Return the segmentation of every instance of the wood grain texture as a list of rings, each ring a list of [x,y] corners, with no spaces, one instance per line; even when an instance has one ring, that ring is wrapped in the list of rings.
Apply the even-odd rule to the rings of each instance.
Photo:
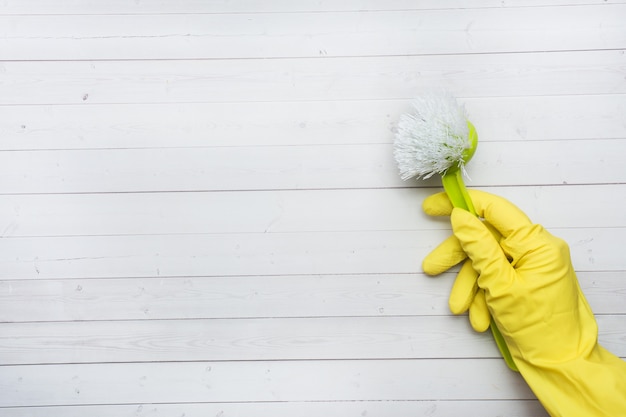
[[[3,59],[11,60],[173,59],[311,57],[468,54],[519,52],[620,49],[626,40],[626,36],[621,28],[626,9],[624,4],[571,7],[565,12],[559,7],[526,8],[512,9],[504,8],[403,11],[256,14],[240,13],[233,14],[117,15],[0,16],[0,27],[12,27],[11,33],[0,40]]]
[[[521,377],[507,370],[489,334],[474,333],[465,315],[452,316],[447,301],[457,268],[436,278],[422,274],[421,259],[451,232],[448,220],[428,218],[420,209],[423,198],[440,190],[439,180],[401,182],[391,152],[398,119],[416,94],[439,88],[451,90],[465,106],[480,135],[479,151],[468,166],[468,185],[504,196],[569,244],[580,285],[597,318],[600,343],[626,358],[625,214],[626,76],[626,0],[350,0],[342,1],[84,0],[3,0],[0,9],[0,417],[251,416],[487,416],[547,416]]]
[[[5,366],[0,374],[0,386],[7,395],[0,397],[0,406],[6,407],[27,405],[42,406],[71,404],[82,405],[100,404],[104,401],[115,404],[170,403],[196,402],[200,397],[204,402],[327,401],[358,401],[375,399],[384,401],[407,400],[431,400],[435,398],[453,398],[457,400],[529,400],[535,398],[519,374],[510,371],[500,359],[452,359],[427,361],[398,359],[393,360],[216,362],[164,362],[150,363]],[[459,376],[459,368],[467,370]]]
[[[199,417],[212,416],[229,417],[240,416],[263,417],[269,415],[277,417],[291,417],[295,415],[306,417],[316,417],[322,415],[334,415],[346,417],[360,417],[364,415],[376,417],[398,416],[415,417],[437,416],[452,417],[464,414],[488,417],[498,417],[505,415],[512,417],[532,416],[537,417],[548,417],[547,413],[536,400],[433,400],[401,401],[384,401],[280,402],[281,401],[221,403],[141,404],[105,406],[100,405],[86,406],[63,406],[26,408],[20,407],[2,409],[2,417],[47,417],[51,415],[58,415],[66,417],[82,417],[88,415],[92,417],[164,417],[185,415],[187,417]]]
[[[421,210],[422,201],[437,190],[430,188],[408,188],[382,189],[249,191],[229,192],[157,193],[36,194],[0,195],[0,230],[2,238],[108,235],[146,235],[236,233],[265,233],[355,231],[427,230],[450,229],[449,222],[439,218],[429,218]],[[626,189],[624,184],[593,185],[488,187],[483,190],[500,195],[519,205],[533,221],[550,229],[602,227],[626,227],[626,215],[623,211],[611,209],[620,205]],[[420,185],[417,181],[406,185]]]
[[[425,0],[418,2],[411,0],[345,0],[340,2],[325,0],[310,0],[294,2],[289,0],[275,0],[271,2],[260,0],[247,0],[235,2],[229,2],[210,0],[187,0],[183,2],[174,0],[161,0],[157,2],[130,2],[126,0],[110,0],[104,4],[97,0],[86,0],[79,2],[68,0],[57,0],[52,4],[45,0],[5,0],[0,6],[0,14],[60,15],[83,14],[140,14],[203,13],[235,13],[239,12],[250,13],[281,12],[336,11],[416,10],[478,8],[507,8],[549,6],[553,5],[564,6],[576,5],[623,4],[625,0],[461,0],[450,0],[443,2],[436,0]]]
[[[355,100],[411,98],[424,91],[439,88],[455,91],[456,95],[482,97],[602,94],[625,94],[626,90],[623,74],[626,58],[625,50],[482,54],[472,55],[442,55],[375,57],[341,57],[329,59],[297,58],[275,59],[118,61],[5,61],[0,63],[3,82],[0,86],[0,105],[62,104],[165,103],[213,102]]]

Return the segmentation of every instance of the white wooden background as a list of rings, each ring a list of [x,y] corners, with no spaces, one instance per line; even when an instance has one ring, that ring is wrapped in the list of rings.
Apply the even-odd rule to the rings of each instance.
[[[207,416],[546,416],[521,378],[507,369],[488,334],[474,334],[464,317],[451,316],[446,305],[453,274],[431,279],[420,272],[421,259],[450,232],[447,222],[429,219],[420,212],[421,200],[439,188],[437,180],[400,182],[391,152],[395,123],[413,96],[432,88],[447,88],[462,100],[479,132],[480,148],[469,166],[470,185],[505,196],[521,206],[535,220],[569,242],[581,284],[598,318],[601,344],[622,357],[626,356],[626,162],[626,1],[622,0],[241,0],[1,0],[0,17],[0,417]]]

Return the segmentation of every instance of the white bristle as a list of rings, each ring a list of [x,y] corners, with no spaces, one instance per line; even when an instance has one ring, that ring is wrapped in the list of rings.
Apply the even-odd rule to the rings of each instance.
[[[463,153],[472,146],[468,137],[467,115],[464,107],[458,104],[455,98],[449,94],[429,94],[417,98],[412,102],[413,112],[401,116],[399,122],[394,144],[394,155],[402,179],[406,180],[414,177],[427,179],[435,174],[445,174],[448,169],[455,165],[463,170]]]

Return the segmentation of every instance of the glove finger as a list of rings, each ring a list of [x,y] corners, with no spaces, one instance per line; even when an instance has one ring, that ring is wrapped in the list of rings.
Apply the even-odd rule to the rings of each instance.
[[[469,308],[469,317],[470,323],[473,329],[478,332],[482,332],[486,331],[489,327],[491,322],[491,318],[490,313],[487,306],[484,290],[480,289],[477,292]]]
[[[445,240],[424,258],[422,264],[422,268],[425,273],[429,275],[438,275],[446,271],[467,258],[467,256],[457,238],[453,235]]]
[[[453,206],[445,192],[439,192],[441,193],[434,194],[430,196],[425,199],[422,204],[422,208],[425,213],[432,216],[447,216],[451,213]]]
[[[525,213],[512,203],[501,197],[479,190],[468,190],[478,216],[483,218],[493,226],[506,238],[513,232],[521,228],[533,224]]]
[[[454,314],[462,314],[468,310],[475,296],[478,289],[477,282],[478,275],[474,269],[471,260],[467,259],[463,265],[456,278],[452,287],[449,299],[449,305],[450,311]]]
[[[491,293],[494,289],[501,288],[505,288],[512,282],[515,273],[498,242],[496,240],[493,235],[479,219],[465,210],[455,208],[452,213],[451,220],[454,234],[458,239],[463,249],[472,261],[473,268],[479,273],[478,284],[480,288],[488,289]]]

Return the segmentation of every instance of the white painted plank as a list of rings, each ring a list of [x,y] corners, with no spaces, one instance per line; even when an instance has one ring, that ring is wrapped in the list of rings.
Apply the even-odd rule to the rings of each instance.
[[[16,238],[0,240],[0,268],[4,279],[170,276],[315,274],[410,272],[417,271],[424,254],[448,234],[443,231],[429,232],[357,232],[335,233],[237,234],[81,237],[51,238]],[[586,236],[597,234],[587,230]],[[597,238],[591,243],[599,244]]]
[[[257,360],[293,360],[326,359],[333,360],[374,359],[488,358],[498,358],[498,351],[490,335],[472,332],[466,317],[433,316],[429,317],[398,317],[278,319],[176,320],[157,321],[85,322],[0,324],[0,363],[7,365],[86,363],[142,362]],[[624,318],[608,331],[618,331],[626,322]]]
[[[488,417],[549,417],[537,400],[500,400],[496,401],[472,400],[463,401],[455,400],[436,400],[400,401],[393,401],[344,401],[322,402],[268,402],[158,404],[108,405],[84,406],[67,406],[23,408],[0,408],[0,414],[4,417],[164,417],[178,416],[193,417],[215,416],[220,417],[268,417],[317,417],[321,416],[336,417],[387,417],[391,416],[402,417],[457,417],[461,415]]]
[[[451,273],[434,280],[419,274],[373,274],[369,275],[282,276],[239,276],[223,277],[139,278],[47,280],[0,280],[0,322],[91,320],[191,319],[204,318],[271,317],[381,316],[398,315],[436,315],[449,314],[447,296],[452,280]],[[592,274],[595,291],[617,296],[620,282],[617,273],[596,272]],[[607,296],[607,303],[601,305],[610,311],[619,312],[623,303],[610,302],[611,298]]]
[[[409,110],[408,100],[372,100],[366,101],[223,103],[136,104],[0,106],[0,131],[2,135],[1,150],[116,148],[171,147],[239,146],[334,144],[361,144],[386,142],[390,132],[394,130],[400,115]],[[473,97],[460,97],[478,131],[481,143],[489,141],[607,139],[626,138],[626,125],[623,120],[626,109],[626,94],[610,94],[606,95],[477,98]]]
[[[105,2],[98,0],[83,0],[79,2],[68,0],[57,0],[53,3],[45,0],[4,0],[0,5],[0,14],[43,14],[47,15],[64,14],[144,14],[185,13],[241,13],[298,12],[401,10],[456,9],[468,8],[519,7],[531,7],[557,5],[571,5],[618,4],[625,2],[621,0],[448,0],[444,2],[437,0],[422,0],[418,2],[411,0],[343,0],[339,2],[330,0],[310,0],[306,1],[274,0],[270,2],[262,0],[247,0],[232,2],[209,0],[162,0],[146,2],[123,0],[109,0]]]
[[[569,7],[566,14],[561,7],[468,9],[417,11],[314,13],[213,14],[133,15],[38,15],[0,16],[0,28],[6,28],[0,43],[2,60],[184,59],[207,59],[299,57],[376,56],[588,50],[621,49],[626,43],[626,30],[622,23],[626,15],[626,4],[605,5]]]
[[[624,153],[623,147],[626,141],[619,139],[603,140],[511,142],[490,142],[479,144],[479,148],[467,167],[467,171],[471,180],[467,181],[467,186],[494,185],[529,185],[546,184],[545,179],[551,185],[568,184],[589,184],[622,183],[626,170],[621,157]],[[599,175],[595,171],[604,173]]]
[[[156,147],[198,147],[207,146],[278,145],[380,143],[395,125],[401,112],[409,108],[407,101],[370,101],[226,103],[133,104],[14,106],[0,106],[0,130],[4,136],[1,145],[3,150],[16,149],[127,148]],[[611,122],[611,114],[615,113],[615,106],[626,105],[626,95],[598,96],[593,102],[607,112],[599,117],[608,118],[604,123],[607,132],[615,124],[619,130],[622,123]],[[618,97],[617,101],[611,104],[611,97]],[[578,114],[572,108],[571,114]]]
[[[399,177],[391,143],[367,145],[346,145],[183,148],[157,149],[38,151],[0,152],[0,194],[47,193],[141,192],[307,189],[326,189],[400,187],[419,185],[440,186],[440,180],[434,177],[426,181],[402,181]],[[487,142],[482,144],[467,167],[470,178],[466,185],[477,187],[505,185],[545,185],[615,183],[626,183],[626,175],[622,155],[626,154],[626,139],[607,140],[504,142]]]
[[[397,189],[298,190],[253,192],[141,193],[30,195],[0,195],[0,236],[5,237],[84,236],[94,235],[242,233],[269,233],[331,231],[449,229],[448,222],[428,218],[421,210],[422,200],[438,190],[422,188],[403,188]],[[626,227],[626,212],[609,208],[622,206],[626,198],[626,184],[612,184],[610,185],[495,187],[484,188],[489,192],[505,197],[523,209],[533,221],[549,228],[580,227]]]
[[[449,315],[448,296],[455,275],[451,272],[435,279],[421,274],[381,274],[306,276],[258,276],[151,278],[12,280],[0,280],[0,322],[118,320],[185,319],[221,319],[243,317],[305,317],[410,316]],[[597,315],[626,314],[626,291],[622,271],[608,272],[604,271],[584,272],[577,272],[580,285],[592,309]]]
[[[519,374],[511,372],[501,359],[455,359],[449,360],[294,361],[245,362],[215,362],[100,364],[25,366],[4,366],[0,375],[0,386],[5,394],[0,399],[0,406],[39,406],[62,405],[169,403],[192,402],[312,401],[381,400],[431,400],[435,399],[476,400],[536,399]]]
[[[617,314],[626,314],[626,304],[624,302],[626,298],[626,290],[624,287],[624,271],[612,273],[577,272],[577,276],[582,290],[591,307],[595,314],[612,314],[613,312]]]
[[[318,147],[229,147],[186,149],[141,149],[129,150],[6,152],[0,154],[0,193],[31,193],[175,191],[335,188],[406,186],[399,178],[392,154],[391,145],[353,146],[337,146],[329,145]]]
[[[623,116],[626,112],[626,96],[615,94],[597,96],[592,95],[574,96],[507,97],[487,98],[459,98],[459,102],[464,104],[473,123],[477,127],[480,141],[553,140],[571,140],[595,138],[604,139],[626,137],[623,133],[626,125],[623,121]],[[399,111],[390,114],[395,118]]]
[[[423,91],[438,87],[454,91],[457,95],[485,97],[602,94],[626,94],[626,81],[623,76],[626,55],[624,50],[538,53],[378,57],[318,59],[274,59],[147,61],[84,61],[0,62],[3,83],[0,87],[0,104],[157,103],[324,100],[346,100],[411,98]]]
[[[0,268],[3,279],[42,279],[65,278],[188,276],[279,275],[317,274],[406,273],[420,272],[421,259],[449,234],[445,230],[426,231],[315,232],[305,233],[178,235],[61,237],[39,238],[13,238],[0,240]],[[626,268],[626,260],[619,251],[613,250],[625,240],[626,228],[574,228],[556,230],[556,234],[570,243],[574,268],[580,271],[618,271]]]
[[[277,319],[174,320],[23,323],[0,323],[0,362],[4,365],[87,363],[206,361],[299,360],[412,359],[477,358],[500,358],[499,352],[489,332],[477,333],[472,330],[466,316],[418,316],[414,317],[285,318]],[[598,316],[599,343],[616,355],[626,357],[626,315],[616,316]]]

